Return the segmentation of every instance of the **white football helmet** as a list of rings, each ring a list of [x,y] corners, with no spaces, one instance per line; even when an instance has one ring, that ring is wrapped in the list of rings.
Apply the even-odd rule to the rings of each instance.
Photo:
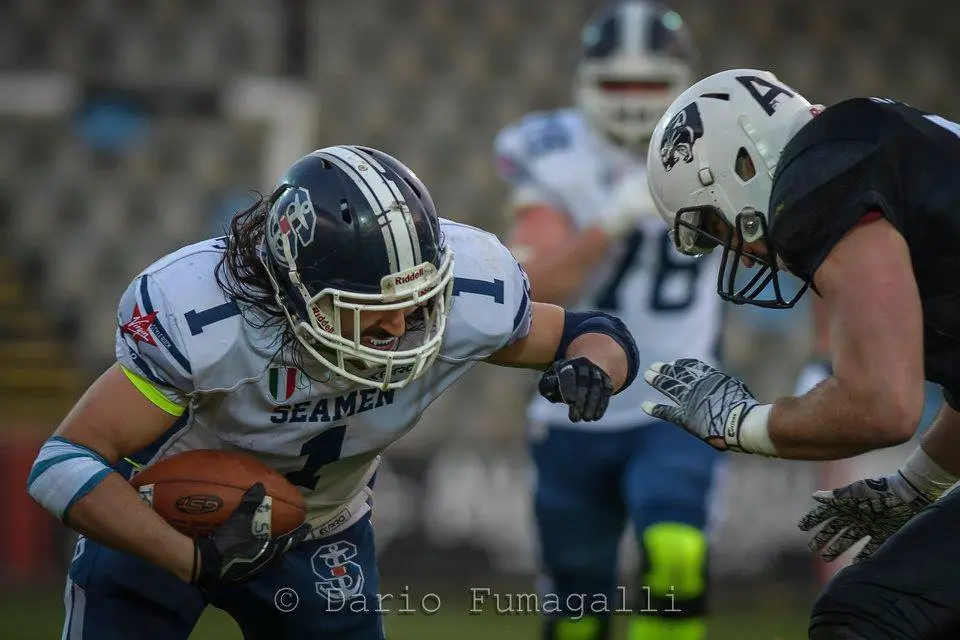
[[[769,72],[752,69],[734,69],[712,75],[698,82],[681,94],[665,112],[654,130],[648,149],[648,183],[656,206],[672,231],[673,239],[678,251],[691,255],[705,254],[721,243],[727,249],[718,279],[718,293],[727,301],[779,308],[793,306],[807,287],[788,301],[781,294],[776,261],[770,248],[768,233],[768,208],[773,179],[781,153],[791,137],[821,110]],[[746,286],[737,288],[735,282],[742,244],[765,240],[771,260],[756,260],[762,266]],[[730,232],[723,238],[704,232],[703,223],[706,215],[721,215]],[[772,281],[776,297],[768,300],[757,299],[758,294]],[[734,240],[733,229],[739,230],[743,243]]]
[[[696,54],[689,33],[678,14],[654,3],[637,0],[623,0],[601,9],[582,30],[582,47],[575,80],[574,97],[576,105],[596,129],[625,144],[643,143],[651,134],[662,113],[693,79],[691,65],[695,62]]]

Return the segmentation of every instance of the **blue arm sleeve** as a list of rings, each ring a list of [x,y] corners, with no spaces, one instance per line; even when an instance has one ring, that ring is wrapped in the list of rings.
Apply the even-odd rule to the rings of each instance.
[[[28,479],[28,491],[35,500],[55,516],[66,522],[71,508],[76,502],[95,488],[112,470],[106,460],[97,452],[58,436],[53,436],[41,447]]]
[[[554,359],[557,360],[566,358],[566,353],[571,343],[580,336],[591,333],[597,333],[606,335],[614,339],[623,349],[626,355],[628,366],[627,377],[623,385],[617,393],[629,387],[637,375],[639,366],[639,352],[632,335],[623,322],[618,318],[598,311],[578,312],[565,311],[564,329]]]

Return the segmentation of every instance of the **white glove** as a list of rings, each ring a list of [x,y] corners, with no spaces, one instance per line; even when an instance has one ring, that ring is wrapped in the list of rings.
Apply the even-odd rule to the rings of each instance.
[[[658,216],[655,204],[650,193],[645,174],[642,170],[635,169],[626,173],[620,180],[610,198],[610,203],[597,223],[610,237],[616,239],[624,236],[636,229],[638,221],[644,218]]]
[[[830,562],[859,541],[869,536],[871,540],[854,559],[859,561],[875,552],[887,538],[891,536],[927,505],[935,501],[957,481],[958,477],[942,468],[918,446],[898,472],[886,477],[860,480],[839,489],[815,492],[812,497],[818,502],[797,524],[802,531],[809,531],[822,524],[823,528],[814,536],[809,545],[810,550]]]

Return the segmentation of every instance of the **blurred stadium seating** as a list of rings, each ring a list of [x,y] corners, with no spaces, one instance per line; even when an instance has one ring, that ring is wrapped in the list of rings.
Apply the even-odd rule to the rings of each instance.
[[[9,0],[0,4],[0,220],[4,253],[0,262],[0,403],[9,408],[0,419],[0,450],[27,431],[39,443],[84,386],[112,360],[115,304],[125,285],[139,270],[170,249],[215,233],[233,203],[242,202],[250,189],[268,190],[282,166],[312,148],[345,142],[375,145],[404,159],[429,184],[443,216],[502,231],[504,190],[490,165],[490,141],[499,128],[528,111],[568,104],[578,29],[600,2],[453,0],[70,0]],[[531,378],[516,372],[480,372],[441,400],[419,428],[394,447],[394,464],[381,480],[385,562],[416,573],[416,544],[436,552],[456,575],[458,559],[472,557],[513,579],[526,579],[534,563],[521,483],[526,482],[521,413]],[[852,95],[885,95],[956,116],[960,106],[952,80],[960,69],[960,42],[950,21],[937,18],[952,6],[945,0],[847,0],[843,2],[678,0],[670,4],[685,17],[702,51],[702,73],[739,66],[768,68],[811,98],[828,104]],[[821,478],[818,466],[739,458],[728,474],[726,516],[719,524],[714,566],[721,579],[765,576],[808,586],[815,572],[794,524]],[[769,396],[790,391],[751,366],[759,362],[787,373],[775,380],[790,381],[809,345],[805,317],[785,322],[781,341],[760,348],[750,335],[750,316],[734,311],[728,355],[742,375]],[[31,563],[13,571],[9,553],[0,554],[0,575],[17,581],[38,573]],[[38,521],[26,518],[16,538],[22,542]],[[55,569],[63,561],[57,543],[50,543]],[[892,463],[896,450],[868,469]],[[455,481],[467,468],[475,482]],[[57,539],[45,529],[39,539]],[[449,455],[463,464],[444,464]],[[23,492],[15,481],[7,491]]]
[[[75,330],[83,361],[99,365],[108,361],[112,351],[108,317],[125,282],[155,256],[207,233],[216,197],[226,189],[268,189],[274,176],[264,158],[264,128],[226,117],[228,92],[238,78],[287,75],[302,80],[319,99],[315,134],[299,142],[301,150],[347,141],[362,141],[398,154],[425,178],[445,215],[478,225],[501,227],[502,187],[490,167],[487,150],[496,129],[528,110],[567,103],[577,29],[598,3],[443,1],[394,3],[384,0],[274,2],[270,0],[215,0],[129,3],[118,0],[80,0],[66,4],[20,0],[0,8],[0,72],[45,74],[65,87],[54,105],[11,104],[0,111],[0,168],[3,172],[8,256],[38,267],[43,303]],[[952,106],[951,66],[958,59],[931,30],[939,25],[921,10],[903,11],[895,0],[820,5],[787,0],[759,5],[745,0],[720,4],[688,1],[673,3],[690,25],[703,51],[703,71],[739,65],[770,67],[809,96],[829,103],[848,95],[882,93],[946,111]],[[101,128],[129,129],[130,141],[116,149],[99,149],[88,112],[116,100],[129,103],[140,125],[127,124],[119,114],[102,114]],[[910,39],[921,28],[924,40]],[[304,60],[288,60],[299,51]]]

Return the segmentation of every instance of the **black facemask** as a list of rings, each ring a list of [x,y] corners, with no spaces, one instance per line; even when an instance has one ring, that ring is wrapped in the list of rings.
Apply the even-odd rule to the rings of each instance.
[[[788,309],[796,305],[811,284],[804,280],[798,292],[791,297],[785,298],[780,275],[785,272],[778,267],[765,216],[758,212],[745,211],[737,215],[734,226],[727,225],[726,237],[719,237],[705,230],[702,225],[685,219],[691,217],[700,221],[705,220],[708,215],[724,219],[719,209],[709,204],[682,208],[678,210],[674,219],[674,232],[678,238],[681,227],[695,234],[698,246],[723,246],[725,250],[722,255],[717,282],[717,292],[722,299],[737,304],[749,304],[763,308]],[[767,259],[744,251],[742,243],[734,243],[734,229],[738,230],[741,238],[745,237],[744,231],[749,228],[751,237],[756,235],[758,226]],[[738,287],[737,278],[744,255],[758,264],[755,272],[744,285]],[[759,297],[772,282],[774,295],[763,298]]]

